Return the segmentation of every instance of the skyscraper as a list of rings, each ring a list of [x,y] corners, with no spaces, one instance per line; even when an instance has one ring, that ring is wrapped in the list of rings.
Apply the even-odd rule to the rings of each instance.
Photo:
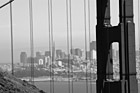
[[[21,52],[20,57],[20,62],[22,63],[26,63],[27,61],[27,56],[26,52]]]
[[[95,50],[96,50],[96,41],[92,41],[90,44],[90,51]]]
[[[80,56],[78,57],[82,57],[82,50],[78,48],[76,48],[75,51],[75,55]]]
[[[41,53],[42,52],[36,52],[36,57],[39,58],[42,56]]]
[[[62,50],[56,50],[56,58],[62,58]]]
[[[70,49],[71,54],[73,55],[77,54],[75,52],[75,49]]]
[[[86,56],[88,60],[91,58],[91,52],[90,51],[86,51]]]
[[[63,51],[61,57],[62,55],[62,59],[65,59],[66,57],[65,51],[64,53]]]
[[[51,55],[51,52],[49,51],[45,51],[45,56],[47,57]]]

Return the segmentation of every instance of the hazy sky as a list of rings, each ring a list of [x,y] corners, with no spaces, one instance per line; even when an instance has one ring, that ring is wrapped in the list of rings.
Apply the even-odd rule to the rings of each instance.
[[[29,52],[28,53],[28,57],[30,52],[29,51],[30,47],[29,40],[30,36],[29,25],[29,3],[28,5],[29,0],[15,0],[13,3],[13,14],[14,42],[14,58],[15,62],[19,62],[19,55],[21,51]],[[48,0],[33,0],[33,7],[34,27],[34,41],[35,51],[40,51],[45,52],[43,51],[48,50],[48,39],[49,35],[48,30]],[[52,0],[53,2],[53,21],[54,39],[56,47],[56,49],[62,49],[66,51],[67,42],[66,38],[67,34],[66,25],[66,0]],[[72,0],[72,19],[73,43],[73,47],[77,48],[78,47],[84,49],[84,0]],[[10,62],[11,58],[10,51],[10,21],[9,10],[9,6],[3,7],[5,8],[0,9],[0,46],[1,44],[0,53],[0,62],[4,63],[5,62]],[[95,36],[96,14],[96,0],[90,0],[91,15],[91,29],[90,27],[91,33],[92,31],[91,36],[92,40],[95,40]],[[111,0],[111,21],[112,25],[117,25],[119,16],[118,15],[118,4],[119,0]],[[138,42],[138,13],[137,14],[138,8],[138,0],[134,0],[134,19],[136,26],[136,38]],[[0,0],[0,5],[1,5],[7,1],[9,0]],[[138,49],[138,43],[137,41],[136,45]],[[87,32],[88,30],[88,23],[87,25]]]

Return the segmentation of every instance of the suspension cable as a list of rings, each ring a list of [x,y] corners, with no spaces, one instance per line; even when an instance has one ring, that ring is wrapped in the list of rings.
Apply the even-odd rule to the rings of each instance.
[[[29,9],[30,23],[30,45],[31,59],[31,81],[34,85],[34,46],[33,33],[33,15],[32,4],[32,0],[29,0]]]
[[[51,37],[52,49],[51,48],[52,52],[52,55],[51,53],[52,57],[52,66],[51,67],[53,67],[54,63],[54,49],[53,51],[54,46],[53,33],[53,11],[52,7],[53,9],[52,4],[52,0],[50,0],[50,19],[51,23],[50,21],[51,25]],[[52,68],[52,93],[54,93],[54,69]]]
[[[91,29],[90,24],[91,26],[90,19],[90,0],[88,0],[88,18],[89,30],[89,55],[90,67],[90,93],[92,93],[92,79],[91,66],[92,63],[91,58],[91,52],[90,47],[91,49],[90,45],[91,39],[91,32],[90,27]]]
[[[1,6],[0,7],[1,8],[2,8],[9,4],[13,2],[15,0],[10,0],[10,1],[6,3]]]
[[[48,26],[49,30],[48,28],[49,32],[49,56],[51,59],[51,53],[52,55],[51,50],[51,30],[50,17],[50,0],[48,0]],[[52,63],[50,59],[49,69],[50,67],[50,79],[52,79],[52,68],[51,67]],[[52,82],[51,81],[53,80],[50,80],[50,93],[52,93]]]
[[[140,16],[139,18],[140,14],[140,6],[139,2],[140,4],[139,0],[138,1],[138,36],[139,48],[138,58],[140,59],[140,39],[139,34],[140,36],[140,31],[139,33],[140,27],[139,28],[140,25]],[[140,76],[139,72],[138,75]]]
[[[70,49],[72,50],[73,49],[73,45],[72,34],[72,13],[71,9],[72,11],[71,0],[69,0],[69,9],[70,15],[69,13],[70,19],[70,45],[71,45]],[[74,90],[73,83],[73,66],[72,68],[73,64],[73,57],[72,57],[71,62],[71,71],[72,77],[71,82],[72,82],[71,86],[72,90],[71,88],[72,92],[73,93],[73,88]],[[72,54],[71,52],[71,57],[72,55]]]
[[[14,75],[14,57],[13,44],[13,17],[12,13],[13,15],[12,10],[12,1],[10,4],[10,20],[11,34],[11,61],[12,71],[12,75]]]
[[[140,19],[140,16],[139,18],[140,13],[140,9],[139,2],[140,4],[139,0],[138,1],[138,41],[139,47],[138,51],[139,49],[138,57],[140,60],[140,36],[139,38],[140,33],[139,31],[140,29],[139,25],[140,27],[140,21],[139,23]]]
[[[139,48],[139,52],[140,50],[140,39],[139,35],[140,35],[139,31],[140,27],[139,28],[140,25],[140,21],[139,23],[140,19],[139,14],[140,10],[139,7],[140,9],[139,2],[140,4],[139,0],[138,1],[138,36]],[[140,51],[139,54],[140,56]]]
[[[70,47],[69,36],[69,18],[68,13],[69,15],[68,10],[68,0],[66,0],[66,14],[67,28],[67,47],[68,61],[68,90],[69,92],[67,93],[70,93],[70,68],[69,70],[70,66],[70,65],[69,61],[70,63],[69,59],[70,61],[69,55],[70,57],[69,53],[70,55],[69,51],[70,49],[69,45]]]
[[[87,26],[86,28],[87,24],[86,20],[87,22],[86,17],[87,17],[86,12],[86,0],[84,0],[84,19],[85,33],[85,54],[86,68],[86,93],[88,93],[88,80],[87,76],[88,72],[87,74],[87,67],[88,69],[87,64]]]

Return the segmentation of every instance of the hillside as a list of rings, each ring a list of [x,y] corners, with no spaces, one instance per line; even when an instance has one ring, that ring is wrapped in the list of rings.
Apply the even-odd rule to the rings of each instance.
[[[43,91],[38,89],[36,86],[32,85],[25,81],[23,81],[19,79],[18,79],[11,75],[6,72],[4,72],[0,71],[0,93],[47,93]]]

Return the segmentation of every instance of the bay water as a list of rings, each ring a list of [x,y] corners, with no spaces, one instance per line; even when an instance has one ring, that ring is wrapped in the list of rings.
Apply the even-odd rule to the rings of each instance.
[[[73,92],[74,93],[87,93],[87,88],[88,88],[88,93],[96,93],[96,86],[95,82],[90,83],[89,82],[88,87],[86,85],[87,85],[86,81],[76,81],[78,82],[73,82]],[[72,87],[72,83],[69,85],[69,83],[66,81],[57,81],[55,82],[54,83],[54,93],[69,93],[69,90],[69,86],[70,86],[71,89],[70,88],[70,90],[71,92],[70,93],[71,93],[72,93]],[[44,82],[35,82],[35,84],[39,89],[43,90],[48,93],[50,93],[50,82],[48,81]],[[138,86],[138,90],[140,87],[140,83]],[[138,92],[139,93],[140,93],[140,91]]]

